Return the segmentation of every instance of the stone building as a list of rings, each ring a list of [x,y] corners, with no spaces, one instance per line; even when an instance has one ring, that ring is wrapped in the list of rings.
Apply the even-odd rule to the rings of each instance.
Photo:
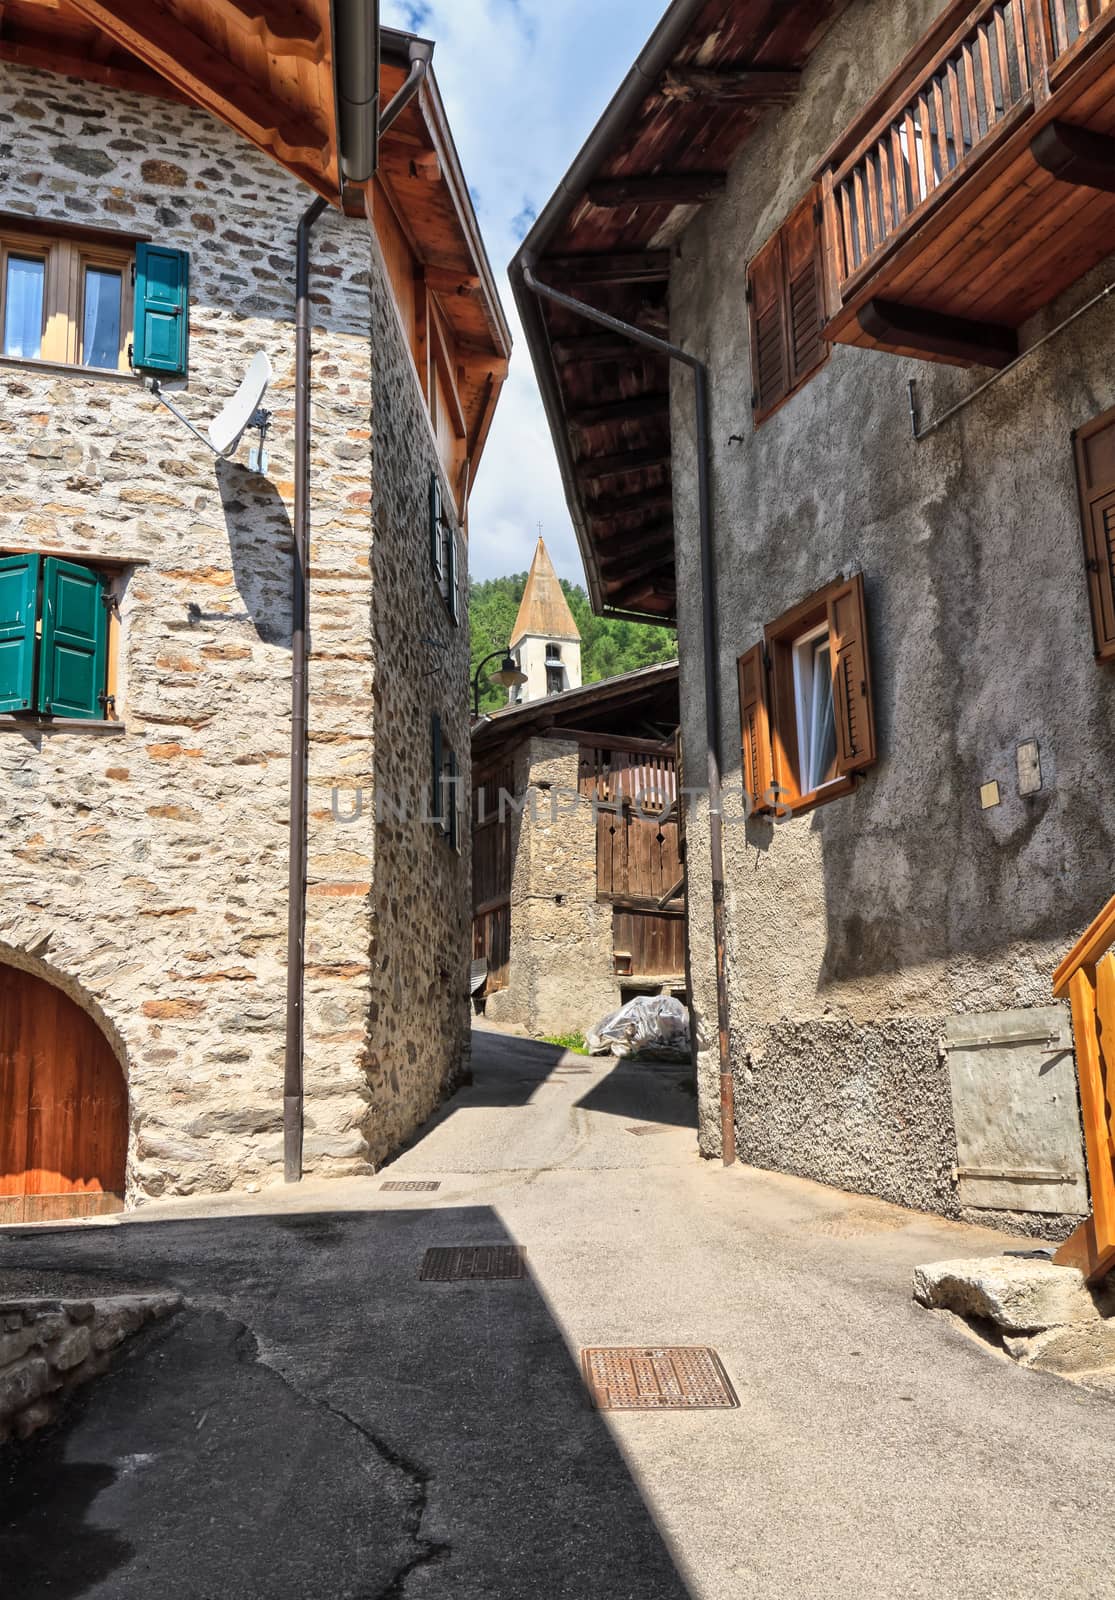
[[[684,767],[709,788],[687,812],[691,973],[701,1034],[701,1148],[915,1206],[1046,1233],[1064,1232],[1088,1209],[1068,1010],[1051,1004],[1053,968],[1112,893],[1115,799],[1105,778],[1115,758],[1115,580],[1110,507],[1115,488],[1112,130],[1115,8],[933,0],[834,0],[761,9],[724,0],[676,0],[516,258],[513,275],[597,609],[678,623]]]
[[[126,24],[103,5],[7,6],[0,24],[0,116],[6,157],[0,177],[0,464],[0,778],[7,858],[0,923],[0,1215],[64,1215],[284,1174],[369,1172],[430,1113],[468,1060],[469,856],[457,799],[468,774],[467,503],[507,364],[510,340],[424,41],[384,30],[377,91],[383,121],[374,176],[376,59],[364,4],[245,7],[195,0]],[[221,459],[153,397],[150,379],[202,434],[258,351],[272,364],[265,468],[250,469],[247,445]],[[312,387],[302,479],[296,441],[296,232],[308,231]],[[299,779],[297,600],[303,575],[308,599],[305,785]],[[308,562],[299,559],[300,492],[309,529]],[[328,205],[319,221],[306,211],[316,192]]]
[[[473,956],[483,964],[484,982],[477,996],[487,1018],[545,1038],[582,1033],[636,994],[686,994],[684,872],[681,859],[676,763],[678,664],[668,662],[506,708],[480,719],[473,727]]]
[[[509,698],[512,703],[527,702],[582,687],[581,636],[544,542],[540,536],[510,640],[510,655],[527,681],[510,689]]]

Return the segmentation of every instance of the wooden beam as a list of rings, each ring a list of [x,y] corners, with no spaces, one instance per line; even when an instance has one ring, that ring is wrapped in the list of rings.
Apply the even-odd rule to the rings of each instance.
[[[599,179],[588,186],[587,195],[590,205],[602,209],[644,205],[700,205],[718,197],[725,188],[726,174],[712,172],[688,172]]]
[[[933,359],[999,368],[1009,365],[1018,355],[1017,333],[1012,329],[994,324],[982,323],[881,299],[873,299],[863,306],[857,315],[861,329],[881,345]]]
[[[656,545],[649,548],[644,559],[634,562],[628,559],[605,562],[603,552],[601,552],[601,579],[606,584],[617,582],[631,583],[638,579],[652,578],[656,575],[664,577],[673,573],[673,539],[669,543]],[[613,565],[618,566],[620,570],[609,570]]]
[[[551,725],[542,732],[542,737],[570,742],[577,742],[592,748],[602,748],[629,753],[653,755],[674,755],[676,746],[672,739],[659,743],[654,741],[606,732]],[[622,699],[631,694],[641,695],[645,692],[653,692],[655,687],[653,683],[645,685],[621,685],[611,699]],[[593,715],[600,714],[591,708],[584,707]]]
[[[1054,120],[1045,126],[1031,142],[1030,149],[1036,163],[1060,181],[1105,192],[1115,192],[1115,138],[1089,129]]]
[[[711,69],[675,66],[666,71],[660,89],[661,96],[670,100],[691,101],[699,99],[760,104],[787,103],[799,93],[801,77],[800,71],[752,67]]]
[[[221,0],[218,7],[226,24],[257,36],[268,50],[275,55],[295,57],[318,65],[324,60],[326,44],[322,31],[315,21],[286,0]]]
[[[655,391],[586,407],[568,414],[568,421],[575,426],[584,428],[613,423],[638,420],[661,414],[669,418],[669,393],[664,391]]]
[[[586,480],[622,475],[631,472],[656,467],[670,467],[672,454],[667,446],[659,446],[627,451],[609,456],[590,457],[577,463],[577,472],[579,477]]]
[[[667,485],[641,490],[632,494],[597,499],[586,504],[586,511],[591,520],[599,520],[643,513],[657,513],[663,511],[672,511],[673,503],[672,488]]]
[[[601,539],[597,545],[597,552],[602,564],[613,564],[618,561],[628,561],[634,556],[648,554],[650,546],[658,546],[672,552],[674,531],[672,522],[660,522],[610,538]]]
[[[554,257],[544,262],[541,269],[544,275],[564,283],[582,283],[616,284],[661,281],[669,277],[670,252],[664,249],[628,252],[592,253]]]
[[[606,333],[555,339],[552,346],[554,357],[559,364],[587,364],[614,361],[640,362],[646,359],[646,352],[631,339]]]
[[[178,103],[194,104],[192,99],[156,72],[147,70],[142,62],[136,61],[132,68],[110,65],[90,57],[69,56],[54,48],[37,46],[0,37],[0,60],[16,65],[43,70],[62,76],[72,76],[119,90],[141,94]],[[109,45],[115,49],[115,40],[108,40]]]
[[[111,6],[102,0],[69,0],[73,8],[197,102],[285,164],[324,174],[331,161],[331,142],[326,131],[273,100],[235,64],[152,0],[114,0]]]
[[[426,280],[429,288],[436,293],[453,295],[466,296],[479,292],[482,284],[479,276],[472,274],[466,269],[455,270],[440,266],[427,266],[425,270]]]
[[[609,590],[606,585],[606,603],[619,609],[627,609],[638,601],[654,596],[665,598],[672,598],[675,592],[673,586],[667,588],[663,585],[656,583],[647,577],[639,577]]]

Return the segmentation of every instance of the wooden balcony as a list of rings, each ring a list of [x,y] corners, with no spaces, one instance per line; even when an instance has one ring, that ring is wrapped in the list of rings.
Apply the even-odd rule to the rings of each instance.
[[[952,6],[830,152],[819,175],[824,205],[828,340],[963,365],[1004,366],[1018,354],[1018,327],[1115,250],[1115,0],[984,0],[976,6]]]

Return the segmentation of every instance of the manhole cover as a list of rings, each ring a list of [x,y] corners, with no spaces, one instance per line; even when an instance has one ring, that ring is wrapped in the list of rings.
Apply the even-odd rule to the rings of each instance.
[[[392,1180],[384,1182],[381,1186],[381,1191],[408,1192],[430,1192],[437,1191],[441,1186],[440,1181]]]
[[[524,1252],[521,1247],[508,1245],[497,1246],[435,1247],[426,1251],[419,1277],[424,1281],[444,1282],[469,1280],[520,1279],[525,1276]]]
[[[667,1130],[665,1126],[661,1125],[636,1125],[628,1127],[626,1131],[636,1136],[648,1136],[665,1133]]]
[[[597,1410],[725,1409],[738,1407],[739,1401],[716,1352],[708,1347],[668,1347],[664,1348],[621,1347],[584,1349],[582,1353],[583,1376]]]

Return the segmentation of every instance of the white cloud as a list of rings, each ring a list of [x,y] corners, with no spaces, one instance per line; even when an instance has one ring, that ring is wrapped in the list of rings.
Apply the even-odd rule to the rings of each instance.
[[[470,565],[474,577],[486,578],[527,568],[540,523],[559,573],[581,583],[583,573],[538,392],[506,278],[507,265],[533,215],[543,207],[653,29],[663,9],[663,0],[382,0],[382,22],[435,39],[434,68],[515,339],[511,370],[479,471],[470,514]]]

